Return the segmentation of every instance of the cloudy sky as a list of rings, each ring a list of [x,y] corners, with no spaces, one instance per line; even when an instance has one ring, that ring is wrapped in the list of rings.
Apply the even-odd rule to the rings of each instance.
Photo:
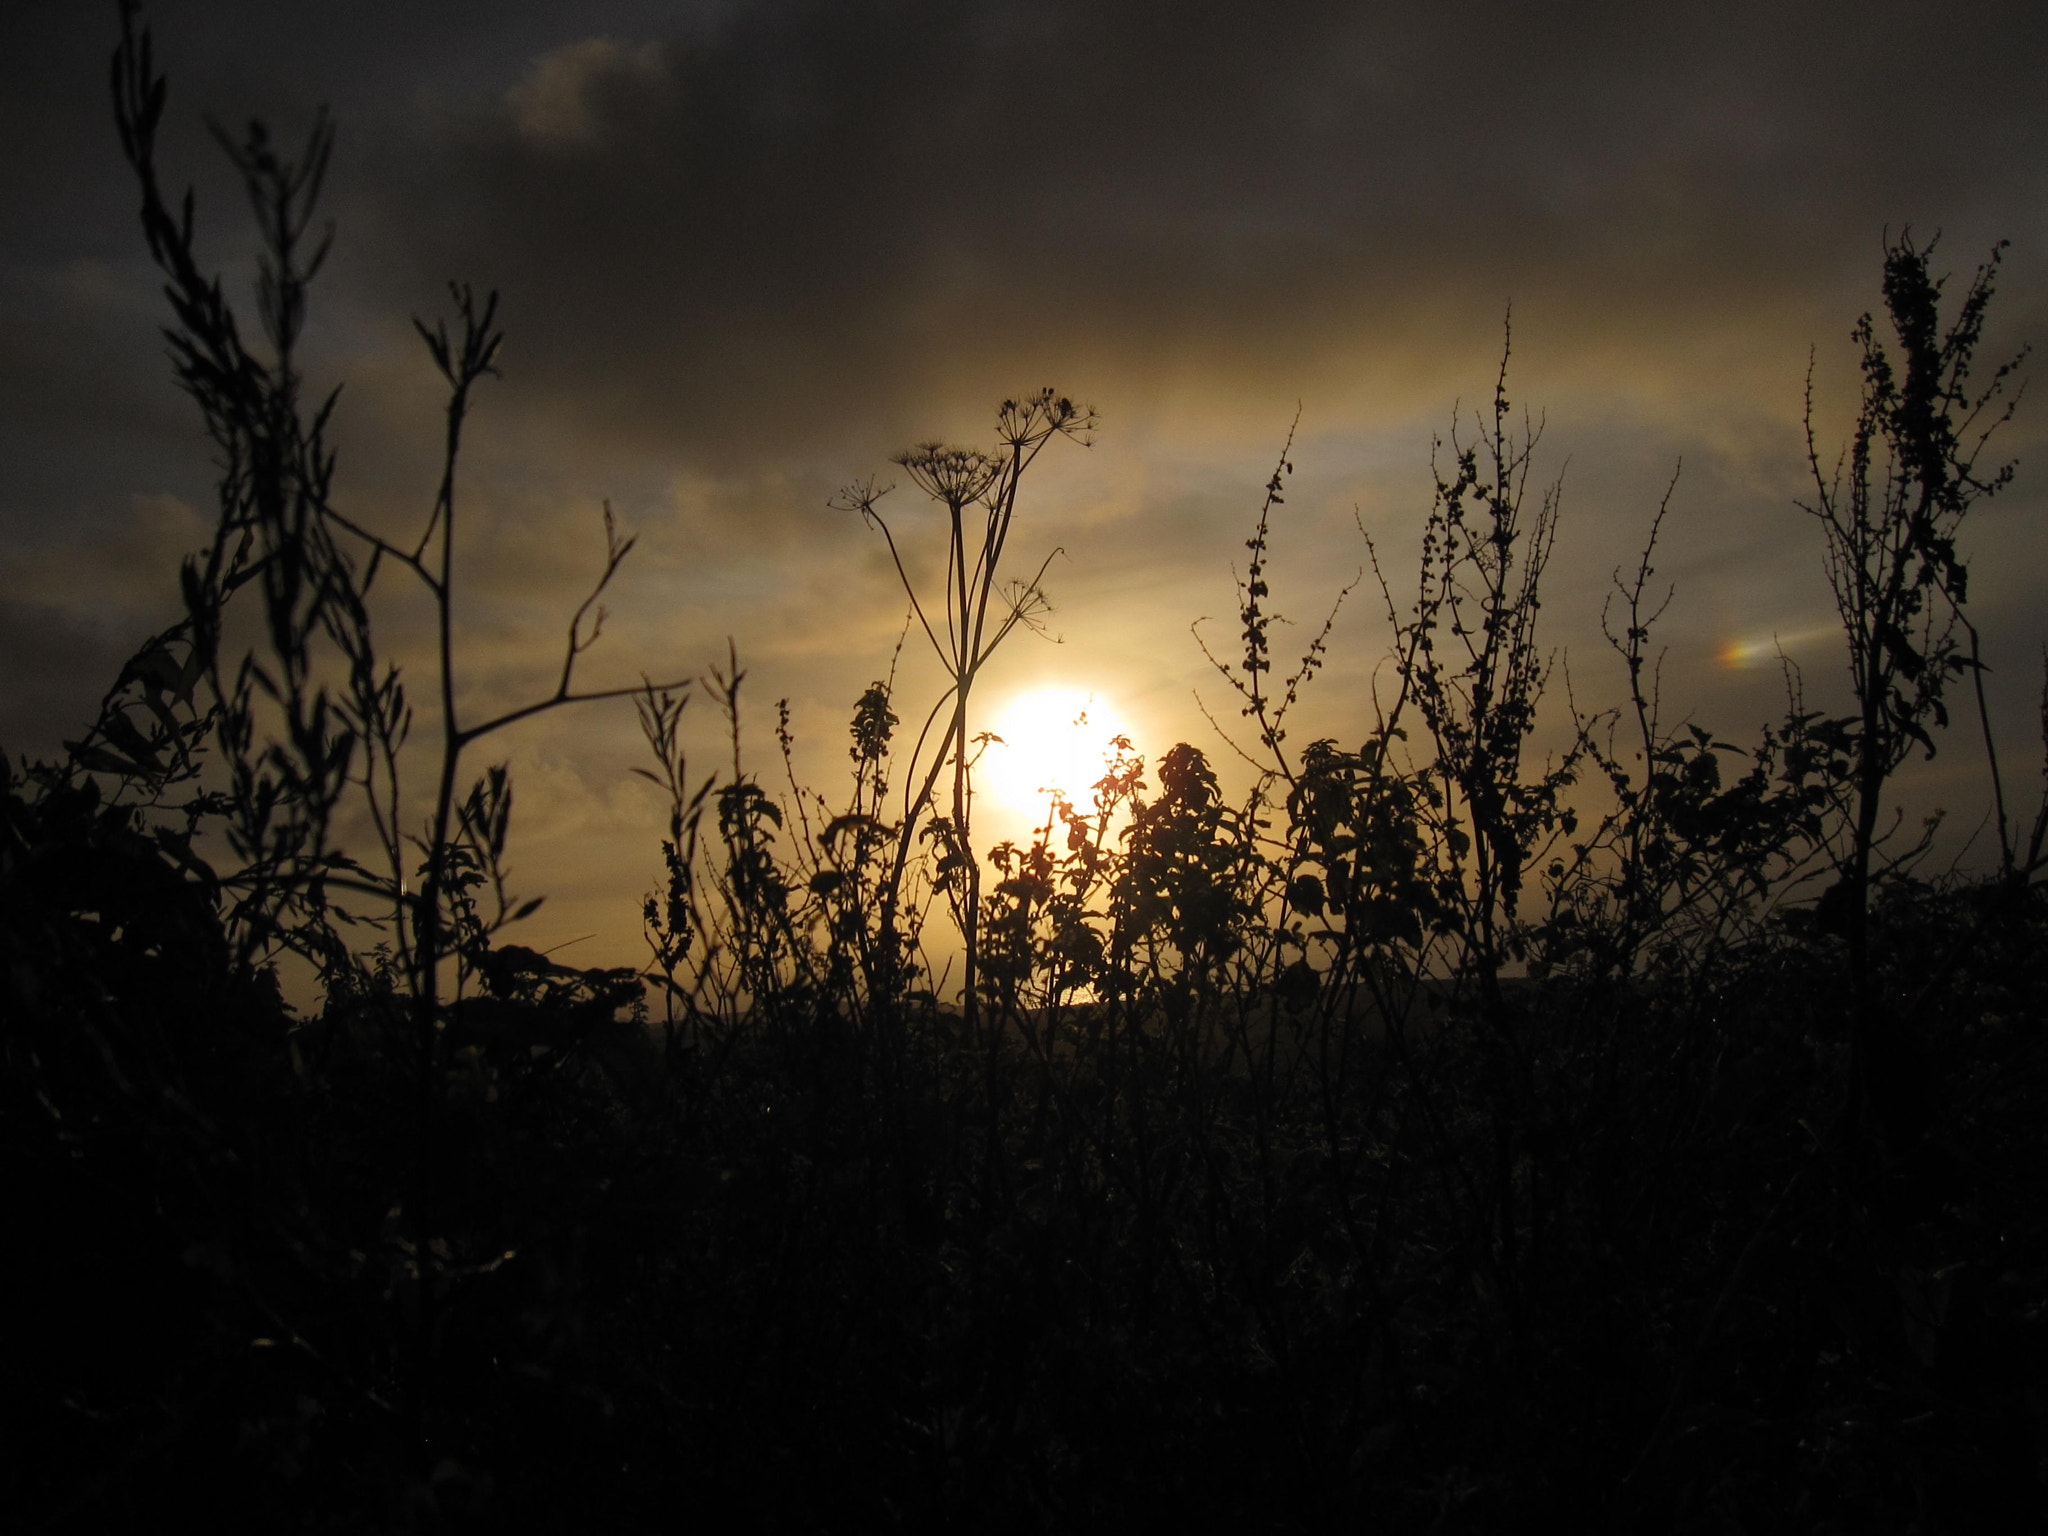
[[[392,535],[420,525],[433,491],[437,390],[409,317],[438,312],[451,277],[503,294],[504,374],[480,399],[463,498],[465,686],[481,708],[545,687],[563,624],[599,558],[602,502],[641,535],[586,681],[700,673],[739,647],[758,766],[771,767],[774,699],[790,698],[803,772],[836,794],[851,701],[888,666],[905,607],[878,537],[829,500],[918,440],[986,441],[998,399],[1050,384],[1100,411],[1094,447],[1054,443],[1025,485],[1015,558],[1050,552],[1051,638],[1017,637],[986,679],[992,723],[1013,696],[1053,687],[1094,695],[1152,757],[1183,737],[1223,754],[1195,694],[1229,718],[1188,627],[1232,644],[1232,568],[1296,410],[1295,473],[1274,533],[1276,602],[1305,639],[1375,537],[1400,588],[1430,494],[1430,440],[1490,393],[1512,307],[1511,396],[1544,420],[1539,476],[1563,479],[1563,520],[1545,615],[1582,707],[1610,701],[1622,674],[1598,642],[1600,596],[1682,461],[1658,572],[1679,587],[1662,635],[1672,705],[1743,738],[1780,706],[1773,636],[1804,666],[1816,702],[1840,687],[1816,529],[1793,505],[1806,490],[1800,410],[1811,355],[1823,444],[1839,442],[1854,385],[1853,321],[1874,304],[1885,232],[1935,232],[1958,289],[1997,239],[2011,240],[1984,356],[2001,358],[2048,331],[2048,29],[2028,6],[2004,3],[1225,4],[976,0],[165,2],[148,8],[172,91],[165,179],[197,186],[204,249],[240,293],[250,272],[244,206],[203,126],[262,117],[291,141],[324,101],[340,124],[327,204],[339,232],[311,322],[312,372],[343,391],[340,501]],[[206,444],[162,357],[161,308],[106,104],[115,5],[19,0],[0,14],[0,658],[0,747],[36,755],[75,728],[138,636],[174,615],[176,559],[204,538],[211,486]],[[516,870],[555,898],[525,936],[586,964],[635,960],[637,894],[654,879],[660,811],[638,779],[631,710],[597,706],[527,725],[499,743],[522,784]],[[2043,414],[2031,400],[2000,442],[2021,473],[1966,535],[2010,756],[2025,764],[2044,596]],[[1348,608],[1305,729],[1353,738],[1386,625],[1369,601]],[[1962,739],[1921,775],[1925,790],[1974,825],[1983,799],[1980,761]],[[907,485],[887,501],[919,576],[934,576],[936,524]],[[425,615],[395,591],[383,633],[407,656]],[[930,697],[931,670],[909,648],[902,698]],[[699,756],[720,750],[700,699]]]

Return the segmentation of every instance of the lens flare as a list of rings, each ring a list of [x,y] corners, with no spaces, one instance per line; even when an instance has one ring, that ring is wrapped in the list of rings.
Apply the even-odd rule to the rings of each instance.
[[[1724,670],[1742,670],[1775,663],[1782,653],[1787,656],[1816,642],[1836,635],[1839,631],[1836,625],[1821,625],[1792,632],[1728,639],[1717,649],[1716,660]]]

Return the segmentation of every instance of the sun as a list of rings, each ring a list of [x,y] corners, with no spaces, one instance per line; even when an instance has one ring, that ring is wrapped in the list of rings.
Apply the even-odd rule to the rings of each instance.
[[[1018,694],[999,710],[990,728],[1000,740],[989,744],[978,773],[981,784],[1008,807],[1042,818],[1054,792],[1081,808],[1092,804],[1093,787],[1104,775],[1115,738],[1128,732],[1118,712],[1102,696],[1071,688],[1049,687]]]

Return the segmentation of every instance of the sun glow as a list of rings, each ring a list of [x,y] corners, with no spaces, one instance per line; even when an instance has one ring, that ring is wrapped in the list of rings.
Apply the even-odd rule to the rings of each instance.
[[[1093,787],[1105,774],[1114,739],[1128,730],[1115,709],[1099,696],[1067,688],[1045,688],[1015,696],[999,713],[991,728],[999,740],[990,743],[980,765],[979,781],[1008,807],[1042,817],[1054,792],[1083,808],[1092,803]]]

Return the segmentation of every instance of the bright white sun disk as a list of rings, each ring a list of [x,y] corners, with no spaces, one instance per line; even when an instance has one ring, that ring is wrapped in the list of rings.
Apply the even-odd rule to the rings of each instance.
[[[990,743],[981,763],[980,781],[1007,805],[1042,816],[1052,793],[1060,793],[1080,809],[1093,805],[1093,787],[1106,773],[1114,738],[1128,730],[1116,712],[1102,697],[1067,688],[1046,688],[1018,695],[1002,708],[990,728],[1002,740]]]

